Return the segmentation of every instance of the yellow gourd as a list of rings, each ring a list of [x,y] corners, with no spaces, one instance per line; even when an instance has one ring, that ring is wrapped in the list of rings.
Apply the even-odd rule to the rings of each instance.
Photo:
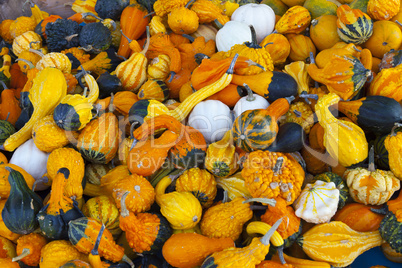
[[[334,93],[329,93],[320,99],[315,106],[316,114],[320,124],[325,129],[324,140],[324,145],[331,157],[338,160],[341,165],[347,167],[360,162],[366,159],[368,155],[368,144],[364,133],[362,129],[354,123],[338,119],[333,116],[328,107],[335,104],[340,100],[340,97]]]
[[[19,146],[30,138],[31,138],[33,126],[39,120],[52,112],[57,105],[67,93],[67,86],[65,78],[63,74],[60,70],[53,68],[45,68],[37,74],[33,81],[33,85],[29,91],[29,98],[33,106],[34,111],[29,121],[20,130],[9,137],[3,145],[6,151],[14,151]]]
[[[318,261],[324,261],[329,263],[335,267],[345,267],[352,263],[360,254],[374,247],[382,245],[382,239],[379,231],[367,232],[357,232],[344,223],[339,221],[331,221],[333,222],[316,225],[297,239],[298,244],[302,247],[304,252],[311,258]]]

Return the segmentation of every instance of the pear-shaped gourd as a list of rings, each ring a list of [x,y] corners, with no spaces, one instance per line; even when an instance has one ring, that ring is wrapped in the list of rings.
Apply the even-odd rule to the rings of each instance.
[[[147,26],[147,40],[145,46],[141,52],[135,52],[131,55],[129,59],[119,64],[116,68],[115,72],[117,77],[121,80],[123,88],[126,90],[129,90],[136,93],[144,82],[146,81],[147,77],[147,68],[148,60],[145,55],[148,49],[150,43],[149,32],[149,26]],[[130,43],[133,41],[128,39]]]
[[[36,215],[43,206],[41,198],[29,188],[22,174],[19,172],[7,166],[6,170],[10,172],[8,178],[11,187],[10,194],[2,211],[2,218],[7,228],[14,233],[21,234],[29,234],[39,227],[39,224]]]

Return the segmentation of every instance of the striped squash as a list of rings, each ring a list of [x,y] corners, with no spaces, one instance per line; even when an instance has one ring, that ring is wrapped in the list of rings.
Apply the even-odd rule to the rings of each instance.
[[[86,126],[79,135],[78,140],[77,147],[79,151],[84,157],[84,158],[93,163],[103,164],[107,164],[114,158],[117,153],[119,142],[119,130],[118,119],[112,112],[108,112],[103,114],[86,125]]]
[[[75,220],[70,221],[69,224],[68,236],[70,241],[80,252],[85,254],[89,254],[94,246],[98,235],[103,225],[94,219],[85,217],[82,217]],[[134,266],[132,262],[124,253],[124,249],[120,246],[115,243],[112,235],[108,229],[105,229],[102,235],[98,250],[99,256],[103,257],[108,260],[115,262],[122,260]]]
[[[13,42],[12,47],[13,53],[17,56],[19,56],[22,51],[29,50],[30,47],[34,49],[41,49],[42,39],[38,34],[33,31],[28,31],[16,37]]]
[[[134,52],[130,57],[130,58],[124,61],[117,66],[115,72],[117,77],[121,80],[123,88],[132,92],[137,93],[142,84],[146,81],[147,77],[147,70],[148,60],[146,56],[145,56],[149,46],[150,41],[149,36],[149,30],[147,30],[147,41],[142,51],[140,52]],[[133,41],[129,39],[130,43]]]
[[[138,93],[138,97],[140,100],[143,99],[153,99],[162,102],[168,99],[169,97],[169,89],[163,80],[152,79],[148,79],[140,88]]]
[[[275,141],[278,130],[277,120],[289,110],[289,100],[286,98],[280,98],[275,101],[266,109],[258,109],[245,111],[235,119],[232,129],[234,142],[236,146],[247,152],[250,152],[254,150],[263,150],[269,147]]]
[[[347,5],[343,5],[337,8],[337,14],[338,17],[337,22],[337,31],[339,36],[344,42],[349,43],[361,44],[369,39],[373,32],[373,22],[371,18],[366,14],[359,9],[352,9]]]

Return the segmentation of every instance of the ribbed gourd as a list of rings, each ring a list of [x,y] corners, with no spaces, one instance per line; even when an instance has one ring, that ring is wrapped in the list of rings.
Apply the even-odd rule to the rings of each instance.
[[[115,72],[117,77],[121,80],[123,88],[132,92],[137,93],[142,84],[145,82],[147,77],[146,72],[148,61],[147,57],[145,55],[148,50],[149,45],[150,41],[149,36],[149,30],[147,30],[147,41],[142,51],[140,52],[134,52],[130,57],[130,58],[119,64],[116,68]],[[129,42],[133,42],[130,39]]]
[[[381,236],[389,245],[394,251],[398,253],[402,253],[402,245],[401,241],[402,235],[401,237],[402,231],[401,233],[402,225],[402,194],[400,193],[397,198],[389,201],[387,203],[388,212],[383,219],[380,224],[379,231]]]
[[[341,165],[347,167],[361,162],[367,158],[368,154],[368,144],[364,133],[362,129],[354,123],[338,119],[333,116],[328,107],[335,104],[340,100],[340,97],[334,93],[329,93],[318,101],[315,107],[318,120],[325,131],[324,138],[324,145],[327,151],[331,156],[333,158],[338,160]]]
[[[337,17],[338,15],[337,24],[337,31],[339,36],[344,42],[348,43],[361,44],[368,40],[371,36],[373,32],[373,22],[371,18],[366,14],[359,9],[353,9],[346,5],[342,5],[337,8]]]

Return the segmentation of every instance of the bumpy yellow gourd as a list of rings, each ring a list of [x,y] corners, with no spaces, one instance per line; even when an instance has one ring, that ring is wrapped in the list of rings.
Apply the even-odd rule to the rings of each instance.
[[[5,142],[3,146],[6,151],[14,151],[19,146],[30,138],[32,134],[32,129],[36,121],[37,121],[51,113],[64,96],[67,94],[67,85],[63,74],[60,70],[53,68],[45,68],[37,74],[33,81],[33,84],[29,92],[29,98],[33,106],[34,111],[29,121],[20,130],[9,137]]]
[[[333,116],[328,107],[337,103],[340,99],[340,97],[334,93],[330,93],[320,99],[315,106],[316,114],[320,124],[325,129],[324,140],[324,145],[331,157],[338,160],[341,165],[347,167],[360,162],[366,159],[368,155],[368,144],[364,133],[362,129],[354,123],[338,119]]]

